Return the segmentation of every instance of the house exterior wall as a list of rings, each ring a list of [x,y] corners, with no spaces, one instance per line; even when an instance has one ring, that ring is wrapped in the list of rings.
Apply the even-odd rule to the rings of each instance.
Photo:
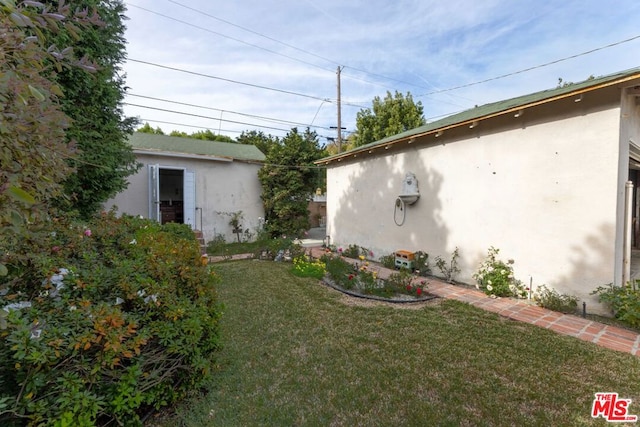
[[[129,187],[104,204],[106,209],[116,206],[119,212],[138,216],[149,217],[149,186],[148,165],[157,164],[162,168],[182,168],[195,173],[196,206],[202,210],[196,210],[196,229],[202,229],[205,241],[209,241],[219,234],[223,234],[228,242],[236,239],[229,224],[231,214],[238,211],[243,211],[243,227],[254,233],[264,217],[264,211],[261,199],[261,186],[257,175],[260,165],[235,161],[227,162],[139,154],[136,159],[144,165],[138,173],[129,178]]]
[[[590,294],[594,287],[614,281],[615,260],[621,246],[617,232],[619,209],[621,147],[619,92],[612,92],[602,101],[579,105],[570,100],[553,105],[532,108],[519,118],[511,116],[482,121],[476,128],[447,132],[440,138],[428,135],[397,151],[380,149],[378,154],[329,164],[327,175],[327,231],[336,246],[357,244],[371,249],[377,258],[399,249],[428,252],[432,261],[438,255],[448,261],[453,250],[458,247],[460,272],[456,279],[473,285],[472,275],[485,258],[490,245],[499,249],[502,260],[513,259],[516,278],[527,284],[532,280],[534,287],[544,284],[587,301],[590,311],[603,311]],[[406,172],[413,172],[419,182],[420,200],[405,209],[404,223],[400,226],[402,215],[394,205]]]

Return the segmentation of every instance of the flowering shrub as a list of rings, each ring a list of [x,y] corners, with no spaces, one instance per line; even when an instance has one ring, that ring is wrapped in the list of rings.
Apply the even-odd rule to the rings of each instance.
[[[24,240],[13,246],[3,260],[9,273],[0,279],[0,393],[0,424],[20,419],[32,425],[68,425],[81,426],[101,424],[128,425],[141,424],[139,417],[144,411],[170,404],[201,384],[209,378],[212,355],[219,346],[218,321],[220,313],[214,288],[218,278],[209,268],[201,265],[198,244],[188,226],[172,225],[168,227],[134,217],[117,218],[111,213],[98,218],[84,228],[67,219],[54,219],[50,229],[40,230],[39,239]]]
[[[346,257],[354,259],[359,259],[359,258],[363,259],[368,258],[370,259],[374,257],[373,252],[366,248],[358,245],[350,244],[346,249],[338,248],[338,253]]]
[[[414,255],[414,270],[417,275],[422,276],[426,276],[431,274],[431,269],[429,263],[429,254],[423,251],[417,251]]]
[[[338,286],[344,289],[357,291],[363,294],[381,296],[381,297],[390,298],[397,294],[412,295],[418,297],[422,296],[427,284],[425,280],[420,281],[419,286],[413,283],[415,276],[406,270],[393,274],[386,280],[379,278],[377,271],[371,268],[368,262],[364,261],[360,263],[351,264],[343,258],[325,255],[326,268],[330,279]]]
[[[283,235],[281,238],[270,238],[264,234],[256,243],[256,248],[253,254],[254,258],[279,261],[283,261],[286,257],[290,261],[296,258],[304,255],[304,248],[300,245],[294,242],[294,240]]]
[[[491,246],[488,251],[487,258],[482,262],[478,271],[472,276],[477,283],[476,287],[482,290],[488,295],[502,297],[512,296],[522,298],[526,297],[528,289],[523,286],[521,282],[515,279],[512,266],[515,261],[511,260],[506,262],[499,260],[497,257],[499,250]]]
[[[300,256],[293,259],[293,264],[292,273],[297,276],[302,277],[311,277],[315,278],[319,280],[323,278],[325,274],[326,268],[325,263],[320,260],[315,260],[309,259],[305,256]]]

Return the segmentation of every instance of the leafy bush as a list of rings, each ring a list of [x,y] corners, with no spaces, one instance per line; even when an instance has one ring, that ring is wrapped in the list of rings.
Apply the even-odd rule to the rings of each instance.
[[[614,286],[611,284],[599,287],[591,294],[597,294],[600,302],[604,303],[612,310],[615,317],[633,328],[640,328],[640,290],[638,290],[635,283],[622,286]]]
[[[349,258],[356,259],[363,259],[367,258],[370,259],[374,256],[373,252],[366,248],[355,244],[351,244],[345,249],[339,248],[338,251],[339,254]]]
[[[544,285],[537,287],[537,289],[533,296],[534,299],[539,306],[552,310],[564,313],[575,313],[577,310],[577,303],[578,299],[577,297],[564,294],[561,294],[554,289],[549,289]]]
[[[360,256],[361,250],[360,246],[352,244],[350,244],[347,248],[342,251],[342,255],[349,258],[356,259]]]
[[[292,239],[284,237],[280,238],[269,238],[262,234],[262,238],[256,242],[256,248],[253,254],[254,258],[270,260],[281,261],[287,258],[291,260],[303,256],[305,253],[305,249],[300,245],[296,243]]]
[[[84,227],[66,219],[54,219],[49,230],[41,230],[39,239],[24,240],[12,247],[5,259],[9,274],[0,279],[0,338],[0,424],[60,425],[141,424],[139,416],[146,410],[167,405],[196,389],[210,376],[212,356],[219,346],[218,323],[220,312],[214,287],[218,279],[214,272],[201,264],[198,244],[187,226],[162,226],[153,222],[132,217],[117,218],[109,212]]]
[[[207,254],[212,255],[225,255],[225,247],[227,244],[224,234],[216,234],[214,238],[208,242],[206,248]]]
[[[499,250],[491,246],[488,251],[487,258],[482,262],[478,271],[472,276],[477,282],[477,287],[485,292],[488,296],[507,297],[511,296],[523,298],[527,296],[527,290],[522,283],[514,278],[513,269],[514,260],[509,260],[505,262],[497,258]]]
[[[380,262],[382,266],[388,269],[394,269],[395,267],[395,254],[391,254],[382,256],[379,258],[379,262]]]

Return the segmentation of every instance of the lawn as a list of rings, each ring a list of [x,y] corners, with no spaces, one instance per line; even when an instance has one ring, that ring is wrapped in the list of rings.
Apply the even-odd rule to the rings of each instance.
[[[225,347],[219,355],[214,382],[208,392],[178,408],[175,416],[162,424],[169,426],[271,426],[314,425],[351,426],[448,425],[452,426],[607,425],[603,419],[593,420],[590,415],[594,392],[615,390],[621,397],[633,399],[629,413],[640,415],[640,358],[606,349],[530,325],[508,320],[459,302],[438,299],[417,308],[400,308],[378,303],[363,304],[326,287],[314,280],[295,277],[289,273],[290,265],[263,261],[242,261],[219,264],[214,267],[224,277],[218,293],[225,306],[222,325]]]

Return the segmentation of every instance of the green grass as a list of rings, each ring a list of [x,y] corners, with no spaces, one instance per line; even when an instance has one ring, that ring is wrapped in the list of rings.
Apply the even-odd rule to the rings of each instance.
[[[210,244],[207,248],[207,254],[211,256],[220,256],[240,254],[253,253],[263,246],[265,244],[263,242],[255,241],[253,242],[233,242],[221,244]]]
[[[289,273],[290,265],[258,261],[222,263],[215,266],[224,279],[218,292],[226,307],[222,324],[225,346],[219,356],[215,380],[206,394],[187,402],[163,426],[281,426],[304,425],[362,426],[435,425],[453,426],[606,425],[603,419],[591,420],[590,413],[594,392],[615,391],[625,398],[631,398],[630,413],[640,415],[640,358],[606,349],[527,324],[511,321],[462,303],[447,300],[418,309],[402,309],[380,304],[357,305],[345,304],[346,297],[321,285],[315,280],[296,277]]]

